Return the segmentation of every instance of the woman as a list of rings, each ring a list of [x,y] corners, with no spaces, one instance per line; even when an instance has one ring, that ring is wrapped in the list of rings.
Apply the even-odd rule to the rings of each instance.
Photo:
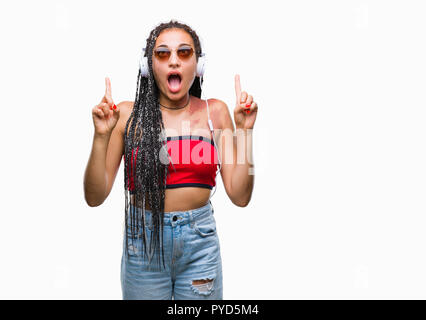
[[[219,242],[210,199],[218,168],[221,174],[226,192],[232,202],[238,206],[244,207],[249,203],[253,188],[254,178],[251,160],[252,131],[257,113],[257,105],[252,96],[241,91],[239,76],[234,77],[237,100],[234,116],[237,133],[246,137],[246,143],[237,143],[234,126],[226,104],[218,99],[201,100],[201,89],[203,69],[199,63],[203,54],[198,36],[190,27],[173,20],[157,26],[148,37],[145,50],[146,64],[139,70],[135,102],[125,101],[115,105],[112,98],[110,80],[106,77],[106,92],[101,102],[92,109],[95,132],[92,150],[85,174],[85,199],[89,206],[98,206],[106,199],[110,192],[123,156],[125,165],[125,230],[121,271],[123,299],[222,299],[222,268]],[[248,155],[241,159],[236,152]]]

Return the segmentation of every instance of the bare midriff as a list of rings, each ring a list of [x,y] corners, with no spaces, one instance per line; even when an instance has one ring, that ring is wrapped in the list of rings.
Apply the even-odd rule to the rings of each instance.
[[[211,190],[206,188],[190,187],[179,187],[181,188],[169,189],[165,189],[165,201],[164,205],[165,207],[164,212],[181,211],[185,211],[198,208],[203,206],[207,204],[210,196]],[[146,197],[145,206],[145,210],[151,210],[148,202]],[[132,205],[135,205],[134,197],[132,194],[130,197],[130,201]]]

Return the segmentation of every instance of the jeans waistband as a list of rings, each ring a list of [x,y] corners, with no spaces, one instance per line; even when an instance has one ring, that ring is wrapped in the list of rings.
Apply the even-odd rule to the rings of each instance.
[[[214,210],[210,200],[207,204],[201,207],[185,211],[173,211],[164,213],[164,225],[166,226],[185,225],[183,224],[193,223],[194,221],[201,220],[205,218],[210,215],[214,215]],[[151,226],[151,222],[152,212],[149,210],[145,209],[145,223]],[[139,214],[142,210],[142,209],[131,204],[130,203],[129,210],[129,215],[128,222],[130,225],[130,216],[134,207]]]

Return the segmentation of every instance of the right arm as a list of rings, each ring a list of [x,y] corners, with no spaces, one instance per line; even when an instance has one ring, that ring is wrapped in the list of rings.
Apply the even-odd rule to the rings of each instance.
[[[107,136],[100,136],[95,133],[94,135],[91,153],[86,168],[84,178],[84,189],[85,199],[88,205],[92,207],[98,206],[104,202],[105,198],[107,177],[106,176],[106,156],[108,145],[110,138]]]
[[[129,115],[129,102],[122,102],[118,104],[116,110],[109,109],[114,105],[111,97],[110,90],[110,83],[108,78],[106,94],[100,104],[94,107],[92,111],[95,128],[91,153],[86,168],[84,176],[84,188],[85,200],[90,207],[100,206],[108,196],[110,192],[120,165],[124,149],[123,135],[125,124]]]

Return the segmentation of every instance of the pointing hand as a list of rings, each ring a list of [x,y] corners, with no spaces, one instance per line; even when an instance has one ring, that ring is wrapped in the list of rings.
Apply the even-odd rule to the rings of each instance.
[[[95,133],[102,135],[108,135],[112,133],[112,131],[116,125],[120,115],[120,111],[118,107],[114,103],[111,94],[111,81],[107,76],[105,79],[106,88],[105,93],[100,103],[92,109],[92,115],[95,128]]]
[[[246,91],[241,92],[240,76],[237,74],[235,77],[236,106],[234,110],[234,119],[237,129],[253,129],[254,124],[256,119],[258,108],[257,103],[253,101],[253,97],[245,92]]]

